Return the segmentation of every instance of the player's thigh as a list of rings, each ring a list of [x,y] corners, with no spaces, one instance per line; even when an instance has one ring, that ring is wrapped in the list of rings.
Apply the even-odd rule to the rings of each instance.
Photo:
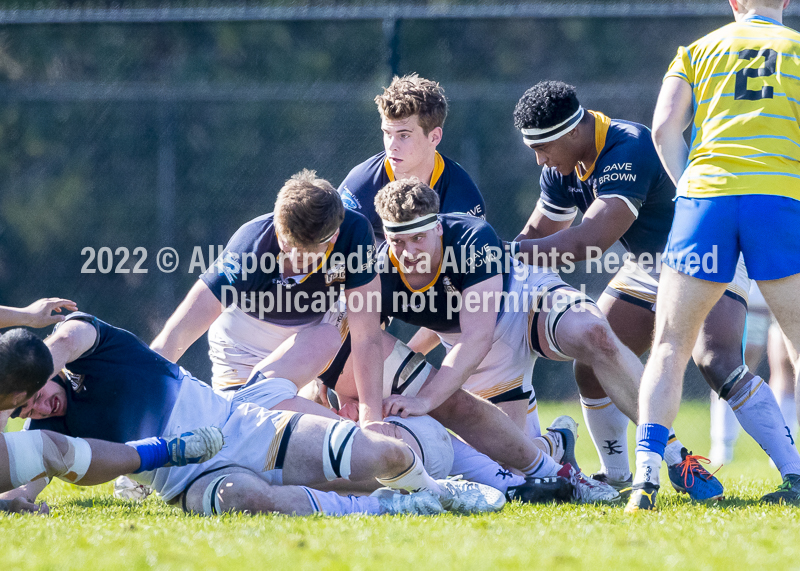
[[[581,353],[580,349],[590,340],[585,336],[599,326],[610,332],[610,327],[602,311],[590,298],[570,287],[565,287],[547,293],[540,307],[539,314],[533,321],[538,342],[537,352],[549,360],[560,361],[570,361]],[[532,326],[531,337],[535,333]]]
[[[797,360],[797,352],[800,348],[800,273],[788,277],[776,280],[758,281],[758,285],[784,334],[794,348],[789,347],[792,360]]]

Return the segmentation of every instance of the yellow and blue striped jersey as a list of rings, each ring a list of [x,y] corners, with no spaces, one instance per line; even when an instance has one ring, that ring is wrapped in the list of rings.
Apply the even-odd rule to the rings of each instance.
[[[688,47],[681,47],[666,76],[683,78],[692,86],[694,101],[694,119],[689,162],[678,186],[678,195],[701,198],[706,197],[751,194],[781,195],[800,200],[800,33],[769,19],[757,16],[719,28]]]

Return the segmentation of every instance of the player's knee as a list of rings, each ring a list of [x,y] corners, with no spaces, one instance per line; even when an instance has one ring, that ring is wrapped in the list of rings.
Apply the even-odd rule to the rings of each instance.
[[[47,431],[39,431],[35,430],[4,434],[9,457],[11,481],[15,488],[43,477],[51,479],[55,477],[74,483],[82,480],[90,466],[92,453],[89,444],[84,439],[70,437]]]
[[[714,390],[718,391],[727,380],[731,373],[742,365],[742,359],[741,352],[737,353],[707,346],[705,350],[699,355],[695,355],[695,362],[699,370],[706,381]]]
[[[202,514],[208,516],[221,515],[228,512],[268,513],[277,509],[270,486],[255,475],[242,473],[234,474],[221,474],[209,482],[204,491],[202,501]]]
[[[610,327],[607,321],[596,317],[590,314],[585,314],[588,316],[577,337],[581,341],[578,345],[575,358],[587,363],[613,360],[617,357],[619,350],[616,337]]]

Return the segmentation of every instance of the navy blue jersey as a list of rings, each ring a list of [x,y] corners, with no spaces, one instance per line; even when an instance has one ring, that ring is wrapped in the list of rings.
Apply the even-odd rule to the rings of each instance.
[[[568,220],[573,218],[578,210],[585,212],[597,197],[618,197],[624,200],[637,218],[620,239],[626,249],[636,255],[646,252],[653,256],[663,251],[671,227],[674,211],[675,187],[663,167],[654,147],[650,131],[641,124],[608,118],[598,112],[592,112],[595,117],[595,128],[598,157],[582,177],[575,171],[565,177],[554,168],[544,168],[540,176],[541,195],[537,208],[553,220]]]
[[[410,324],[428,328],[438,333],[460,333],[459,311],[456,303],[449,300],[452,295],[460,296],[464,290],[497,275],[504,275],[504,287],[508,285],[510,275],[507,267],[503,264],[502,243],[492,227],[484,221],[468,215],[445,214],[439,216],[443,231],[442,239],[443,253],[442,260],[433,281],[421,289],[415,289],[410,286],[386,243],[379,248],[377,266],[381,279],[382,301],[382,312],[385,317],[393,317]]]
[[[370,221],[378,241],[382,241],[384,235],[381,221],[375,210],[374,201],[378,192],[390,182],[395,180],[394,174],[384,151],[353,168],[339,187],[338,191],[346,207],[361,213]],[[440,197],[440,213],[463,213],[485,219],[485,202],[479,190],[468,174],[459,164],[436,152],[436,161],[434,171],[429,185]]]
[[[248,315],[276,325],[295,326],[311,323],[323,315],[337,299],[342,285],[347,289],[353,289],[369,283],[375,278],[374,260],[375,250],[373,234],[370,223],[360,214],[345,208],[345,215],[337,240],[329,246],[325,260],[312,272],[303,276],[283,278],[278,261],[281,252],[274,226],[272,213],[261,216],[245,224],[233,235],[219,259],[200,277],[225,307],[235,304]]]
[[[46,429],[76,437],[100,439],[115,442],[124,442],[162,434],[179,394],[183,376],[180,367],[157,354],[130,332],[114,327],[90,315],[83,313],[72,313],[65,319],[86,321],[94,326],[97,332],[97,338],[93,347],[77,359],[67,364],[67,368],[72,375],[65,384],[67,402],[64,416],[30,421],[28,429]]]

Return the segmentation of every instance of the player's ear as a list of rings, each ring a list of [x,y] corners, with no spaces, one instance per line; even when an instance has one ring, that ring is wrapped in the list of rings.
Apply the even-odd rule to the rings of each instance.
[[[428,135],[429,140],[434,146],[438,146],[442,139],[443,131],[441,127],[436,127],[430,131]]]

